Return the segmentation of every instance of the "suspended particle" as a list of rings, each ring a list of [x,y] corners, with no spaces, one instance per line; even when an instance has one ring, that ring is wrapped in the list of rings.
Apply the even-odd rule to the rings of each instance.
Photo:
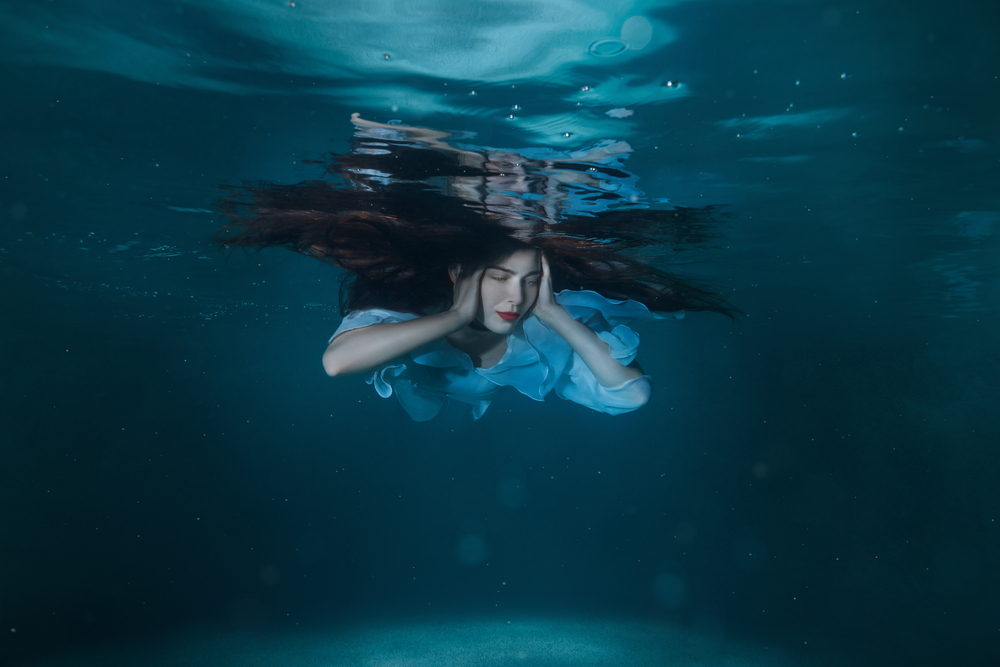
[[[385,60],[389,60],[390,59],[390,55],[386,53],[383,57],[384,57]]]
[[[796,86],[800,85],[800,80],[796,80],[795,83]]]

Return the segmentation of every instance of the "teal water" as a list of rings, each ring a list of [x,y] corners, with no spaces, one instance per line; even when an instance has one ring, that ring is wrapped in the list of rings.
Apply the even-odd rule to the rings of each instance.
[[[0,313],[0,501],[0,660],[10,664],[234,664],[790,664],[988,665],[1000,654],[997,418],[1000,87],[999,9],[991,2],[514,2],[338,3],[241,1],[108,3],[56,1],[0,4]],[[635,413],[611,418],[553,398],[541,404],[507,393],[476,423],[462,409],[416,425],[358,378],[327,379],[318,360],[338,321],[335,271],[290,253],[228,254],[212,246],[218,185],[261,180],[296,182],[316,174],[303,160],[349,148],[351,113],[450,131],[479,146],[575,150],[605,139],[626,140],[635,150],[626,163],[646,197],[684,206],[717,205],[726,216],[718,243],[684,256],[681,272],[722,285],[745,315],[737,322],[703,313],[643,328],[640,358],[655,382],[652,403]]]

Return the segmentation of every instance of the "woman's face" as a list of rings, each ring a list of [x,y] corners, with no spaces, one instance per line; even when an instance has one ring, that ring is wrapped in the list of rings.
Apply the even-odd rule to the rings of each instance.
[[[533,249],[523,249],[515,252],[506,258],[493,265],[487,266],[482,277],[480,305],[476,320],[486,328],[495,333],[504,335],[512,331],[534,305],[538,294],[541,272],[539,252]]]

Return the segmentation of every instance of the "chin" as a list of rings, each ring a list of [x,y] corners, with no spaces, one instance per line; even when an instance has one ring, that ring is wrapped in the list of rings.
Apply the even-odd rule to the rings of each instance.
[[[523,318],[523,316],[512,322],[505,321],[497,317],[495,318],[490,318],[490,321],[483,323],[483,326],[493,333],[505,335],[510,333],[518,324]]]

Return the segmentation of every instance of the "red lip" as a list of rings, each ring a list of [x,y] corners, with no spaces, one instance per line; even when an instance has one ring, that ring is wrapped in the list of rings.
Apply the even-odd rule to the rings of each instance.
[[[512,322],[519,318],[520,314],[512,312],[503,312],[497,311],[498,316],[505,320],[505,321]]]

